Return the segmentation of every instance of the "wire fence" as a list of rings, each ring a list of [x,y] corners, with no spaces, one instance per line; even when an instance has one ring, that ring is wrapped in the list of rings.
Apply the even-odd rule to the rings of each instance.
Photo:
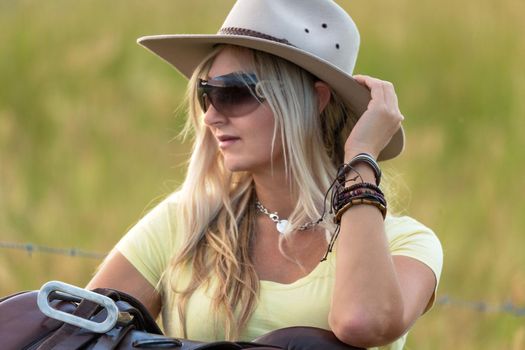
[[[26,251],[31,257],[33,253],[44,253],[57,255],[61,255],[73,257],[78,257],[96,259],[103,259],[106,255],[105,253],[101,253],[97,252],[87,251],[75,248],[61,248],[51,247],[43,245],[39,245],[31,243],[21,243],[0,241],[0,249],[9,249]]]
[[[477,312],[482,313],[506,314],[518,317],[525,317],[525,305],[518,305],[509,300],[501,303],[492,303],[481,300],[475,301],[456,298],[445,294],[437,298],[436,305],[467,309]]]
[[[436,299],[436,305],[443,306],[447,306],[466,309],[481,313],[495,313],[511,315],[518,317],[525,317],[525,305],[519,305],[509,300],[501,303],[492,303],[481,300],[474,301],[461,299],[445,294],[443,294]],[[0,241],[0,249],[8,249],[25,251],[30,257],[35,253],[40,253],[67,256],[74,258],[85,258],[102,260],[106,255],[106,253],[88,251],[75,248],[59,248],[29,243],[21,243]]]

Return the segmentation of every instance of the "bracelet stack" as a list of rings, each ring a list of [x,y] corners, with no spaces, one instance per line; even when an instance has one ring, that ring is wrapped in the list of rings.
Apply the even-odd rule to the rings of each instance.
[[[325,261],[328,255],[332,250],[336,240],[340,231],[340,225],[343,214],[352,207],[358,205],[370,205],[375,207],[381,212],[383,219],[386,217],[387,209],[387,203],[384,194],[379,187],[382,173],[377,163],[373,157],[366,153],[360,153],[352,159],[349,163],[341,165],[338,170],[337,175],[327,191],[325,197],[325,204],[330,195],[330,208],[329,213],[334,215],[333,219],[336,226],[331,238],[326,252],[321,261]],[[365,182],[355,167],[359,163],[364,163],[371,167],[375,176],[375,184]],[[347,182],[361,180],[347,187]],[[321,222],[325,214],[325,206],[322,216],[317,222]],[[355,173],[356,177],[350,177],[350,173]]]
[[[350,187],[346,187],[337,193],[333,205],[335,214],[334,221],[336,224],[340,224],[341,218],[344,213],[353,206],[362,204],[374,206],[379,209],[384,219],[386,217],[387,205],[384,195],[378,187],[369,183],[359,183]]]
[[[379,209],[383,217],[386,218],[387,207],[387,203],[383,193],[378,186],[381,179],[381,171],[377,163],[372,156],[365,153],[361,153],[356,156],[348,163],[341,166],[338,172],[337,179],[338,184],[332,197],[332,209],[335,214],[334,221],[336,224],[340,224],[341,218],[344,213],[353,206],[362,204],[374,206]],[[374,172],[376,184],[367,183],[363,181],[360,175],[354,167],[358,163],[364,163],[370,166]],[[352,186],[346,187],[347,177],[351,172],[355,172],[358,176],[350,180],[361,179],[360,183],[353,184]]]

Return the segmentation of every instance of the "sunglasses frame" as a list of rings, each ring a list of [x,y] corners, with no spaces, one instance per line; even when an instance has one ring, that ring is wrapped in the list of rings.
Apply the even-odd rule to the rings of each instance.
[[[266,99],[262,93],[260,83],[254,73],[245,73],[235,72],[209,79],[198,79],[197,84],[197,97],[201,108],[204,113],[208,110],[209,106],[213,105],[216,110],[223,115],[235,117],[245,115],[256,109],[260,104],[264,103]],[[236,108],[243,103],[250,102],[250,100],[241,101],[240,98],[238,103],[231,103],[223,107],[216,99],[218,89],[223,90],[229,89],[231,91],[244,92],[243,97],[246,98],[247,94],[253,96],[253,106],[240,112],[236,112]],[[230,101],[236,100],[229,96]]]

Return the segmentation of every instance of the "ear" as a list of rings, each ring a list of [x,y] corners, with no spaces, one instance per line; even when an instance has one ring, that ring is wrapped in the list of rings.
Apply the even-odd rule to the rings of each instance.
[[[319,113],[323,112],[330,100],[331,96],[331,92],[330,88],[325,82],[321,81],[317,81],[316,83],[315,81],[314,87],[316,91],[318,102]]]

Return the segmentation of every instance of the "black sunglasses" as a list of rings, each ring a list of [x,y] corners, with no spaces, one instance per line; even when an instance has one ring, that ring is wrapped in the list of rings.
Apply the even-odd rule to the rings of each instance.
[[[206,112],[211,104],[221,114],[228,117],[233,117],[245,115],[255,110],[265,99],[260,90],[255,74],[235,73],[231,73],[226,75],[220,76],[207,80],[199,79],[197,83],[197,94],[200,105],[203,111]]]

